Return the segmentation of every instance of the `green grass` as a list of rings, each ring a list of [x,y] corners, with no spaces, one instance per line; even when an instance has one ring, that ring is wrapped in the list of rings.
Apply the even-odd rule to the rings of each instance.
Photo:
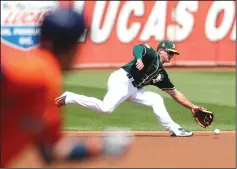
[[[171,71],[168,71],[170,77],[176,88],[186,95],[189,100],[195,104],[203,106],[215,112],[215,120],[212,126],[207,129],[203,129],[195,123],[190,111],[177,103],[168,95],[157,88],[152,86],[145,87],[150,90],[159,93],[164,99],[165,104],[173,120],[180,124],[183,127],[192,130],[211,130],[218,127],[221,130],[235,130],[236,127],[235,122],[236,115],[235,110],[236,103],[235,90],[235,72],[202,72],[194,71],[190,72],[186,71]],[[65,112],[65,129],[76,130],[101,130],[107,126],[113,126],[128,127],[134,130],[163,130],[162,126],[160,125],[152,111],[152,108],[141,105],[125,102],[124,102],[110,115],[99,113],[83,108],[78,105],[68,105],[64,108]],[[71,91],[77,93],[102,99],[106,92],[107,80],[111,71],[82,71],[78,72],[74,72],[64,78],[65,90]]]

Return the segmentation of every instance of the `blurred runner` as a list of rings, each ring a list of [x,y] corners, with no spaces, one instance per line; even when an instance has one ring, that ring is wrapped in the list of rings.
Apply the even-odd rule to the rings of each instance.
[[[14,160],[20,157],[26,151],[28,146],[34,146],[38,148],[44,160],[48,164],[57,161],[64,161],[79,160],[85,157],[97,156],[102,154],[107,155],[121,155],[130,143],[130,137],[121,133],[116,135],[112,134],[97,140],[85,140],[85,142],[74,137],[69,137],[64,140],[61,133],[62,121],[61,113],[54,103],[54,98],[58,96],[62,91],[62,71],[66,71],[70,70],[77,51],[78,46],[77,41],[83,33],[85,28],[83,15],[70,9],[60,8],[45,17],[40,29],[40,47],[25,55],[19,56],[14,55],[2,56],[1,73],[1,94],[2,92],[1,107],[1,167],[7,167],[16,166]]]

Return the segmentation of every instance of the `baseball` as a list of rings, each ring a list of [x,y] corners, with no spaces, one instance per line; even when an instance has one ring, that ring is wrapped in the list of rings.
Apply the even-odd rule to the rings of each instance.
[[[220,135],[220,130],[219,129],[215,129],[214,132],[214,134],[218,135],[219,133]]]

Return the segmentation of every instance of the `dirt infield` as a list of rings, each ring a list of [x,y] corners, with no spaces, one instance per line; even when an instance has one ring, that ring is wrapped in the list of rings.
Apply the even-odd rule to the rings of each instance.
[[[121,159],[110,159],[100,158],[82,162],[78,163],[68,164],[56,164],[51,167],[61,167],[65,168],[69,167],[96,168],[123,168],[127,167],[146,168],[150,167],[161,168],[200,168],[204,167],[211,168],[236,168],[236,142],[235,131],[225,132],[222,131],[220,135],[215,135],[211,132],[194,132],[194,136],[184,138],[170,137],[167,132],[141,132],[137,131],[139,132],[134,132],[134,142],[130,150],[126,156]],[[81,136],[92,136],[97,137],[101,132],[64,132],[68,135]]]

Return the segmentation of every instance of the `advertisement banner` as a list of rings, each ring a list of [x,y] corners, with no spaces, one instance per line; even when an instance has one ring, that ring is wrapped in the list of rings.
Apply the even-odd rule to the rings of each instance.
[[[2,54],[16,54],[19,52],[26,52],[37,46],[37,41],[35,40],[39,33],[36,27],[40,24],[42,17],[59,5],[72,8],[76,10],[85,12],[87,24],[91,29],[86,30],[84,36],[77,42],[80,46],[75,64],[75,67],[102,67],[119,66],[133,59],[132,51],[134,45],[144,43],[156,49],[160,41],[164,39],[168,39],[174,42],[180,54],[173,59],[171,65],[191,65],[195,66],[206,65],[236,65],[236,50],[235,46],[236,40],[236,1],[174,1],[170,2],[164,1],[77,1],[46,1],[40,5],[36,1],[27,8],[21,9],[18,5],[17,10],[13,10],[14,4],[10,4],[11,0],[1,6],[1,40]]]

